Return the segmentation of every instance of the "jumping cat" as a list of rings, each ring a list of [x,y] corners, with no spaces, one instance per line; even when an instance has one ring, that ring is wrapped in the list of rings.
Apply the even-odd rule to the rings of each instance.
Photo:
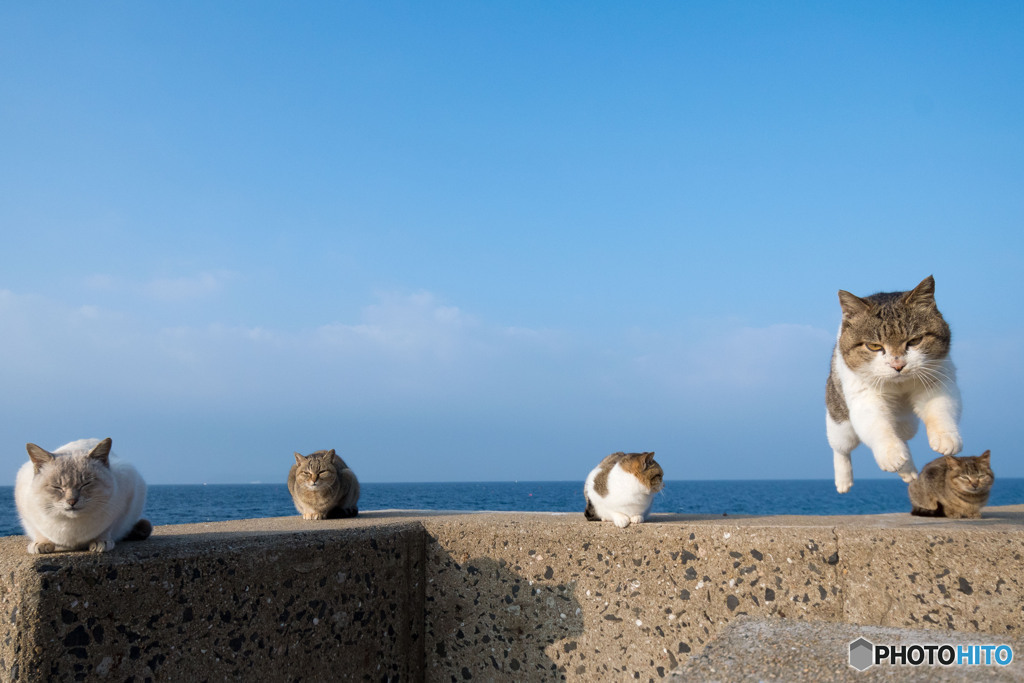
[[[630,525],[642,523],[649,513],[655,494],[663,489],[663,469],[654,459],[654,453],[629,453],[617,452],[606,457],[588,476],[585,482],[584,493],[587,504],[584,514],[588,521],[612,521],[617,527],[624,528]]]
[[[919,418],[924,421],[930,447],[942,455],[956,455],[963,448],[958,426],[961,410],[960,393],[955,380],[955,368],[949,356],[951,336],[949,328],[934,301],[934,278],[929,276],[910,292],[878,293],[862,299],[844,290],[839,291],[842,319],[826,386],[826,421],[828,441],[834,453],[835,486],[840,493],[846,493],[853,483],[850,453],[861,442],[869,446],[881,470],[898,473],[906,483],[918,477],[907,442],[917,431]]]
[[[908,492],[912,506],[911,515],[977,519],[981,517],[980,511],[987,503],[995,476],[990,465],[990,451],[986,450],[981,456],[943,456],[932,461],[922,468],[919,479],[909,483]]]
[[[288,488],[296,508],[306,520],[315,520],[354,517],[359,513],[357,505],[360,493],[359,483],[354,473],[332,449],[313,452],[308,457],[295,452],[295,462],[290,469],[288,479]]]
[[[93,552],[111,551],[117,541],[145,540],[152,533],[152,524],[141,517],[146,498],[146,485],[139,473],[129,464],[111,458],[111,438],[102,440],[82,439],[66,444],[51,453],[32,443],[26,445],[30,460],[21,467],[16,477],[15,502],[23,528],[30,539],[27,552],[34,554],[86,549]]]

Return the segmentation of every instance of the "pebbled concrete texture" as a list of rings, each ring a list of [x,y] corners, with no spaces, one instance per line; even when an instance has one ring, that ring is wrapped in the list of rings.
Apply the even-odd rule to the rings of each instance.
[[[849,645],[862,637],[874,644],[890,646],[924,644],[981,645],[1008,644],[1016,654],[1024,652],[1024,640],[986,637],[981,634],[941,630],[905,629],[889,627],[740,618],[723,628],[717,638],[668,678],[674,682],[728,683],[739,682],[784,681],[788,683],[819,683],[824,680],[839,683],[875,683],[881,681],[935,683],[973,683],[977,681],[1007,682],[1024,680],[1024,664],[1016,658],[1007,666],[928,665],[878,664],[861,671],[849,665]]]
[[[370,525],[314,529],[292,522],[273,525],[271,531],[246,532],[247,524],[221,524],[163,527],[147,542],[120,544],[108,554],[68,553],[32,557],[25,554],[23,538],[1,540],[2,572],[0,595],[5,627],[0,643],[0,676],[5,680],[295,680],[345,679],[337,674],[340,651],[354,671],[378,673],[393,680],[409,678],[422,642],[422,529],[418,524]]]
[[[1024,547],[1018,534],[985,532],[982,528],[970,527],[971,534],[965,530],[891,529],[855,529],[842,533],[840,552],[847,558],[846,605],[843,619],[854,623],[921,628],[939,628],[1016,635],[1024,628],[1024,595],[1021,572],[1009,569],[1014,564],[1024,568]]]
[[[662,677],[705,644],[721,625],[742,614],[835,620],[841,617],[842,605],[835,561],[829,563],[838,546],[828,529],[808,527],[796,533],[754,527],[738,533],[733,525],[679,522],[646,524],[621,530],[610,524],[582,523],[577,516],[550,517],[541,523],[530,517],[518,521],[506,515],[476,515],[429,522],[428,566],[433,568],[427,581],[426,647],[428,672],[452,671],[477,678],[528,675],[587,680]]]
[[[610,524],[586,522],[581,514],[368,512],[355,519],[309,522],[296,517],[160,527],[147,542],[120,544],[108,554],[69,553],[29,557],[23,537],[0,538],[0,676],[5,680],[241,680],[577,680],[658,680],[683,667],[745,619],[824,631],[841,624],[953,629],[1002,641],[1019,637],[1024,607],[1020,568],[1024,545],[1024,505],[986,510],[984,519],[956,521],[915,518],[905,514],[846,517],[711,517],[655,515],[650,523],[619,529]],[[746,659],[754,672],[764,651],[752,651]]]

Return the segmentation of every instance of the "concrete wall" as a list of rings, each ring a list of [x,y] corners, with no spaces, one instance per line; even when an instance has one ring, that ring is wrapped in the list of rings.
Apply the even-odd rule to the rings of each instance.
[[[656,515],[654,522],[622,530],[575,515],[496,513],[455,515],[376,511],[352,520],[305,522],[298,517],[162,527],[147,542],[119,545],[112,553],[27,556],[23,537],[0,538],[0,675],[5,680],[179,680],[429,680],[655,680],[668,674],[739,616],[969,631],[1016,637],[1024,621],[1024,579],[1020,573],[1024,544],[1024,507],[992,509],[981,521],[956,522],[891,515],[836,518],[694,517]]]
[[[236,525],[211,525],[207,532],[162,526],[158,535],[142,543],[121,544],[108,554],[71,553],[31,558],[24,553],[24,539],[3,539],[0,607],[4,633],[0,637],[0,675],[6,680],[198,680],[406,680],[420,677],[423,635],[423,531],[419,523],[405,523],[299,531],[243,531]]]

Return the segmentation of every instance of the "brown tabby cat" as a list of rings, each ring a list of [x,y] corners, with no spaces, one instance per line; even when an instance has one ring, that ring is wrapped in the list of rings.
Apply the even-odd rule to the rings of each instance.
[[[918,479],[909,483],[908,492],[912,506],[911,515],[979,519],[980,512],[987,502],[995,475],[990,466],[990,451],[986,450],[981,456],[945,456],[935,459],[923,468]]]
[[[295,452],[295,464],[291,467],[288,478],[288,488],[297,509],[302,515],[304,519],[313,520],[355,517],[358,513],[357,503],[360,495],[360,487],[355,474],[332,449],[314,452],[307,457]]]

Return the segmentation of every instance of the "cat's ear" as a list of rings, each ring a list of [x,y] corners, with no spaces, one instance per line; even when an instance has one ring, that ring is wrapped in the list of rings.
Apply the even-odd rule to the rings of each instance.
[[[984,464],[989,465],[990,463],[990,450],[987,450],[978,457]]]
[[[99,460],[102,464],[109,467],[109,457],[112,445],[112,440],[108,437],[103,440],[94,447],[90,452],[88,457],[91,459]]]
[[[950,455],[944,455],[943,458],[946,465],[952,469],[958,470],[961,469],[961,464],[957,457]]]
[[[41,467],[47,463],[52,461],[55,456],[52,454],[33,443],[27,443],[26,448],[30,459],[34,466],[34,470],[37,474]]]
[[[647,452],[642,454],[643,456],[644,467],[645,469],[650,466],[653,460],[655,453],[653,452]]]
[[[935,294],[935,284],[933,276],[930,275],[926,278],[916,287],[905,295],[903,300],[905,304],[910,305],[931,306],[935,306],[934,292]]]
[[[336,452],[335,449],[331,449],[326,453],[326,457],[330,459],[336,456]]]
[[[294,453],[295,459],[297,464],[301,465],[308,459],[297,452]]]
[[[871,303],[844,290],[839,290],[838,295],[844,318],[849,319],[861,313],[868,311],[871,307]]]

